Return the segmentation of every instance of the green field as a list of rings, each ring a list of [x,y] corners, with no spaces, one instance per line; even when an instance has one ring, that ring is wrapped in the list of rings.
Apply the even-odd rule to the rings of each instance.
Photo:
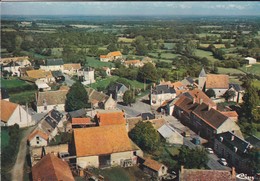
[[[128,43],[132,43],[135,39],[134,38],[130,38],[120,37],[118,38],[118,42]]]
[[[35,101],[35,95],[36,91],[26,91],[22,92],[13,94],[10,94],[10,101],[16,103],[26,105],[24,104],[29,103]]]
[[[109,67],[114,67],[114,64],[111,62],[102,62],[98,59],[97,59],[94,57],[86,57],[86,61],[87,65],[91,67],[97,68],[106,67],[104,66]]]
[[[218,34],[204,33],[199,33],[201,34],[197,34],[200,38],[203,37],[209,36],[213,36],[220,37],[222,35]]]
[[[258,80],[253,80],[252,84],[257,88],[260,90],[260,81]]]
[[[164,43],[164,47],[167,49],[173,49],[175,47],[175,43]]]
[[[1,147],[2,149],[6,147],[7,146],[9,142],[9,138],[8,129],[2,127],[1,130]]]
[[[10,79],[5,79],[1,78],[1,87],[3,87],[7,89],[17,87],[21,87],[27,85],[28,85],[30,84],[26,82],[18,79],[18,78],[11,77]]]
[[[161,53],[161,59],[159,60],[163,60],[163,59],[167,61],[166,59],[172,59],[178,56],[179,56],[179,54],[167,53]],[[149,53],[150,56],[158,58],[158,53]]]
[[[254,74],[260,76],[260,64],[258,63],[259,64],[254,64],[251,66],[244,66],[243,65],[242,70],[248,73]]]
[[[232,68],[228,68],[218,67],[218,73],[221,74],[232,74],[230,75],[235,74],[244,74],[242,75],[246,74],[242,71],[237,69]]]
[[[219,61],[218,59],[214,58],[212,52],[208,51],[201,50],[197,49],[196,51],[195,49],[195,55],[202,58],[205,57],[212,62]]]

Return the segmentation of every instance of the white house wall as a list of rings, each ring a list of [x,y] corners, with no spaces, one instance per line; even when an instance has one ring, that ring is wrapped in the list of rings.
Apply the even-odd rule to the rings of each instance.
[[[228,118],[217,130],[217,134],[224,132],[236,130],[240,130],[239,126],[230,118]]]
[[[47,66],[42,66],[41,64],[40,68],[47,71],[62,71],[63,73],[64,66],[63,65],[59,65]]]
[[[65,104],[60,104],[56,105],[47,105],[47,110],[44,110],[44,106],[37,106],[37,113],[46,113],[50,111],[56,107],[56,110],[61,111],[65,111]]]
[[[78,164],[81,168],[85,168],[89,166],[98,168],[99,166],[99,157],[97,156],[90,156],[86,157],[78,157],[77,160],[77,166]]]
[[[30,146],[34,147],[47,146],[47,140],[44,139],[38,135],[36,135],[30,142]],[[36,137],[39,136],[39,138],[37,141]],[[37,143],[38,140],[39,143]]]
[[[168,93],[166,94],[152,94],[151,97],[151,105],[156,106],[160,106],[164,101],[172,99],[176,97],[176,94],[172,94]],[[154,100],[157,102],[153,103],[153,101]]]
[[[36,122],[32,121],[32,119],[31,115],[26,112],[21,106],[17,106],[17,107],[14,111],[10,118],[9,119],[7,123],[7,126],[10,126],[15,124],[16,123],[21,127],[25,127],[29,126],[34,125],[34,123]]]

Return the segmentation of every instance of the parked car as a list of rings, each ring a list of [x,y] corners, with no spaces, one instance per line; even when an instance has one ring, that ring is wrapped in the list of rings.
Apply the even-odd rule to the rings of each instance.
[[[219,163],[225,166],[227,166],[227,162],[225,158],[220,158]]]
[[[211,154],[213,154],[215,152],[211,149],[213,148],[206,148],[206,151]]]

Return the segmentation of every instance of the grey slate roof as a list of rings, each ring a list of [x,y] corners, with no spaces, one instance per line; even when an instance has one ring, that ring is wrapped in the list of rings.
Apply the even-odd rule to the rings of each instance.
[[[158,132],[163,136],[161,137],[168,138],[169,138],[175,133],[177,132],[171,127],[165,124],[163,126],[158,129]]]
[[[206,73],[203,67],[199,75],[199,77],[206,77]]]
[[[231,132],[229,131],[227,132],[221,133],[216,135],[216,138],[219,140],[221,140],[220,136],[221,137],[223,138],[222,144],[223,144],[227,147],[235,152],[235,146],[237,149],[236,153],[239,154],[245,154],[247,151],[248,146],[249,148],[250,143],[240,138]]]
[[[124,84],[116,82],[116,83],[113,84],[109,87],[109,91],[118,91],[122,88],[125,89],[129,90],[128,89]]]
[[[237,92],[245,90],[238,84],[234,83],[229,83],[229,88],[233,87]]]
[[[158,85],[153,89],[153,93],[156,94],[160,94],[171,93],[173,93],[171,94],[176,93],[175,89],[171,87],[170,87],[167,85]]]
[[[45,63],[46,66],[59,65],[63,65],[64,63],[63,59],[47,59]]]
[[[67,114],[69,114],[71,118],[76,118],[81,117],[86,115],[86,110],[84,108],[74,111],[72,111]]]

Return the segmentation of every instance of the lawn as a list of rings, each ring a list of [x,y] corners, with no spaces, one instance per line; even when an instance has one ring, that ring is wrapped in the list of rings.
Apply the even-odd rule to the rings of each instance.
[[[225,48],[225,44],[213,44],[215,48]],[[199,46],[203,48],[207,48],[210,44],[200,44]]]
[[[161,53],[161,59],[159,60],[164,61],[170,61],[168,60],[166,59],[172,59],[178,56],[179,56],[179,54],[167,53]],[[158,53],[149,53],[149,55],[158,59]]]
[[[34,90],[32,91],[25,91],[18,93],[10,94],[10,101],[16,103],[25,105],[26,103],[30,103],[35,101],[35,95],[36,91]]]
[[[18,79],[19,78],[11,77],[9,78],[11,79],[5,79],[1,78],[1,87],[3,87],[7,89],[13,88],[16,87],[21,87],[27,85],[28,85],[30,84],[26,82]]]
[[[241,82],[237,76],[229,76],[229,82],[232,83],[236,83],[240,85],[243,83],[242,80]]]
[[[101,175],[105,178],[106,181],[134,181],[132,180],[138,181],[145,180],[149,180],[149,178],[137,167],[124,168],[118,167],[114,167],[110,168],[101,170],[99,169],[94,169],[94,171],[93,172],[98,175],[100,174]]]
[[[195,55],[202,58],[205,57],[212,62],[219,61],[218,59],[214,58],[212,52],[203,50],[196,49],[198,50],[195,50]]]
[[[248,73],[250,73],[260,76],[260,64],[253,64],[252,66],[248,66],[247,64],[247,66],[243,66],[242,69],[244,71]]]
[[[231,74],[229,75],[236,74],[244,74],[242,75],[246,74],[242,71],[238,69],[230,68],[228,68],[218,67],[218,73],[221,74]]]
[[[6,147],[8,145],[9,141],[9,135],[7,127],[2,127],[1,130],[1,147],[2,149]]]
[[[120,37],[118,38],[118,42],[128,43],[132,43],[134,40],[134,38],[130,38]]]
[[[87,65],[89,65],[91,67],[97,68],[106,67],[104,66],[109,67],[114,67],[114,64],[111,62],[102,62],[98,59],[97,59],[94,57],[86,57],[86,61]]]

